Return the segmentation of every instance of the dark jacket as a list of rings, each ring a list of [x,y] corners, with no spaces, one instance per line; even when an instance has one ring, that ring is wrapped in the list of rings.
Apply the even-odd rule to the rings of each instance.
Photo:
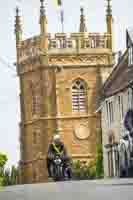
[[[56,148],[54,148],[54,147],[53,143],[50,144],[48,148],[48,158],[50,158],[52,154],[52,156],[54,156],[58,154],[58,151],[57,153],[56,149],[57,148],[60,153],[63,157],[66,157],[67,156],[67,152],[65,147],[63,143],[61,141],[59,144],[55,144],[56,146]]]

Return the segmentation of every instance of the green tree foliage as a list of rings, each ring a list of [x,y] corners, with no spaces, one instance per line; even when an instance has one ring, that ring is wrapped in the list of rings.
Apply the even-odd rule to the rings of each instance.
[[[103,161],[102,144],[100,143],[96,145],[96,159],[88,163],[86,162],[81,162],[80,160],[74,161],[72,163],[72,169],[74,178],[79,179],[90,179],[99,178],[103,178],[104,174],[103,165]]]
[[[96,174],[95,161],[91,161],[90,163],[84,162],[82,162],[79,160],[75,161],[73,161],[72,164],[72,169],[74,178],[79,179],[94,179],[96,176]]]
[[[103,165],[103,155],[102,148],[102,144],[97,144],[96,151],[96,177],[99,178],[103,178],[104,174]]]
[[[11,173],[10,177],[11,185],[16,185],[17,183],[18,173],[18,169],[14,166],[12,166]]]
[[[11,185],[10,182],[10,169],[5,169],[3,176],[3,184],[1,185],[6,186]]]
[[[3,168],[5,165],[8,159],[6,155],[2,153],[0,153],[0,168]]]
[[[98,128],[96,132],[96,177],[99,178],[103,178],[104,174],[103,165],[103,159],[102,144],[102,129],[100,128]]]
[[[4,185],[3,184],[4,178],[4,168],[6,163],[8,159],[6,155],[2,153],[0,153],[0,186]]]
[[[9,169],[7,168],[6,170],[5,166],[8,159],[6,155],[1,153],[0,154],[0,186],[4,186],[13,185],[17,184],[18,170],[15,166],[12,166],[11,169]]]
[[[10,169],[5,169],[3,179],[3,186],[16,185],[17,184],[18,170],[15,166],[11,166],[13,167]]]

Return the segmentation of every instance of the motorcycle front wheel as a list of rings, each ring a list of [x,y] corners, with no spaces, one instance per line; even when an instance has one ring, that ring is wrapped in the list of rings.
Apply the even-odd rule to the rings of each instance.
[[[63,177],[62,168],[61,166],[55,166],[54,171],[54,179],[53,177],[54,181],[62,181]]]

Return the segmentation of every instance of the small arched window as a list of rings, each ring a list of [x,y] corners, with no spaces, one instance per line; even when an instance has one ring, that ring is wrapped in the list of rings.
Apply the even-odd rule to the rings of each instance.
[[[40,96],[39,95],[35,90],[32,94],[32,113],[33,115],[39,113],[40,109]]]
[[[36,86],[40,86],[39,85],[38,83],[33,83],[31,80],[30,85],[30,89],[29,87],[31,94],[31,107],[32,115],[35,115],[40,113],[41,99],[40,92],[40,88]]]
[[[82,80],[79,79],[75,81],[72,86],[72,108],[73,112],[85,112],[87,109],[87,96],[86,83]]]
[[[37,144],[37,131],[33,131],[33,143],[34,145]]]

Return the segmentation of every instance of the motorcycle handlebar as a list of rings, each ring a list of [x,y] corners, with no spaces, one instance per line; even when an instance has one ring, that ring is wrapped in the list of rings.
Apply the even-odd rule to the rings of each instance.
[[[65,159],[66,160],[70,158],[68,156],[60,155],[62,154],[58,154],[56,155],[50,155],[49,154],[48,159],[53,159],[57,156],[58,156],[62,159],[64,160]]]

